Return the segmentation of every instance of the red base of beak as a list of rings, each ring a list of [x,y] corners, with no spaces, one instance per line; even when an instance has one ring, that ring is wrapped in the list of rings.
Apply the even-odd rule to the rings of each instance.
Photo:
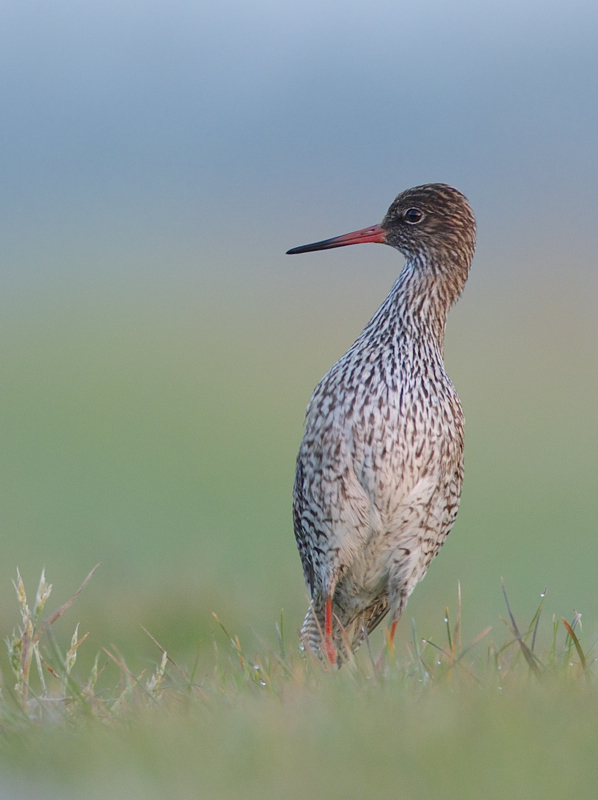
[[[287,254],[296,254],[320,250],[331,249],[356,244],[372,242],[379,243],[384,243],[387,232],[379,225],[375,225],[337,237],[295,248],[287,251]]]

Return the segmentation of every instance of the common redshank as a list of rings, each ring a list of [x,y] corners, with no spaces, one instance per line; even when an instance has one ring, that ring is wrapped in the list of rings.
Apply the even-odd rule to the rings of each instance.
[[[387,243],[401,252],[407,261],[386,299],[350,349],[319,382],[308,405],[304,436],[299,450],[294,489],[294,529],[311,603],[301,630],[302,645],[340,666],[388,613],[391,642],[399,618],[414,587],[422,579],[456,520],[463,478],[463,414],[458,395],[445,370],[443,359],[444,332],[448,311],[464,289],[475,248],[475,218],[464,194],[445,184],[429,184],[406,190],[395,199],[381,223],[349,234],[288,250],[294,254],[369,242]]]

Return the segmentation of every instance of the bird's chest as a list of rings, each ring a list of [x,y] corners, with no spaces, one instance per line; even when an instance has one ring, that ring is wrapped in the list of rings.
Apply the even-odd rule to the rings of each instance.
[[[339,404],[336,411],[331,441],[335,441],[346,462],[369,497],[373,505],[383,513],[395,506],[425,474],[448,474],[459,467],[462,452],[463,418],[458,397],[440,362],[429,362],[424,369],[419,363],[398,363],[377,362],[366,372],[364,377],[347,383],[347,397],[350,401]]]

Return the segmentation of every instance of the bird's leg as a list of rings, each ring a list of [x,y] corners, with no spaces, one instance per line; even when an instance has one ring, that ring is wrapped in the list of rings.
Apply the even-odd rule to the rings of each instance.
[[[375,666],[376,672],[381,672],[385,657],[387,653],[394,657],[394,638],[402,607],[401,605],[393,615],[390,627],[386,634],[386,649],[383,648],[376,662]]]
[[[329,661],[332,666],[336,666],[337,660],[337,651],[332,639],[332,598],[328,597],[325,602],[324,638],[324,650]]]
[[[386,634],[386,649],[383,648],[375,664],[375,670],[379,673],[381,671],[386,653],[393,654],[394,656],[394,646],[393,641],[396,629],[398,623],[398,619],[394,619],[390,627]]]

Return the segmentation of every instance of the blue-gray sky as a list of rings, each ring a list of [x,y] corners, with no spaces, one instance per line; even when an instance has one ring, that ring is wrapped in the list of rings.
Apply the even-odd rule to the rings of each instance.
[[[456,184],[470,196],[489,242],[554,235],[596,243],[598,111],[598,6],[592,2],[505,2],[499,4],[426,0],[411,4],[384,1],[277,3],[270,0],[207,2],[28,2],[13,0],[0,9],[1,230],[5,244],[4,271],[31,266],[44,251],[49,261],[96,253],[104,241],[108,260],[115,243],[132,257],[146,239],[185,242],[195,252],[232,254],[260,241],[260,257],[269,257],[264,241],[271,237],[274,253],[297,243],[297,235],[318,238],[378,220],[396,192],[416,183],[439,180]]]

